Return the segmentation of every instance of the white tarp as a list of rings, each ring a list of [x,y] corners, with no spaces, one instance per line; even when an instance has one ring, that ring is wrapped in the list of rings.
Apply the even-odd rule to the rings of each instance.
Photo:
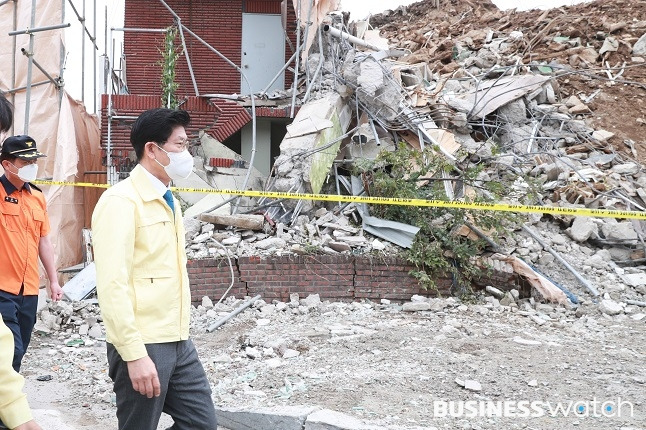
[[[302,55],[303,62],[307,57],[310,48],[316,36],[318,29],[326,15],[330,12],[338,10],[340,4],[340,0],[293,0],[294,9],[296,12],[298,19],[300,13],[300,22],[304,36],[306,26],[308,22],[311,22],[305,43],[305,48]]]
[[[35,64],[32,68],[31,84],[40,84],[31,87],[28,117],[28,134],[36,140],[39,150],[48,156],[39,160],[39,178],[52,178],[55,181],[85,182],[90,180],[83,172],[100,169],[100,135],[97,117],[88,114],[83,106],[53,84]],[[61,0],[40,0],[36,2],[35,25],[31,26],[32,2],[8,2],[0,7],[0,89],[14,104],[14,127],[11,135],[24,134],[28,77],[28,57],[21,52],[21,48],[29,51],[30,35],[8,36],[10,31],[49,26],[61,24],[62,4]],[[52,231],[50,235],[55,248],[55,261],[58,269],[82,262],[81,231],[89,222],[90,207],[96,200],[99,191],[67,186],[42,186],[47,202]],[[34,43],[33,58],[54,80],[60,76],[62,51],[64,54],[63,29],[34,32]],[[17,22],[14,27],[14,14]]]

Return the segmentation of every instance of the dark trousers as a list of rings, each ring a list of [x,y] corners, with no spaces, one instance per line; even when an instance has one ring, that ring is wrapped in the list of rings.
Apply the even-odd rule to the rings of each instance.
[[[20,294],[16,295],[0,290],[0,313],[6,325],[13,333],[14,341],[14,356],[12,366],[19,373],[22,359],[26,351],[31,339],[32,331],[36,321],[36,314],[38,302],[38,296],[28,296],[22,295],[22,288]]]
[[[187,340],[177,342],[154,344],[146,344],[146,351],[156,366],[161,387],[161,395],[150,399],[134,390],[128,374],[127,363],[123,361],[112,344],[107,343],[107,353],[109,365],[109,376],[114,382],[119,430],[156,430],[162,411],[168,414],[175,420],[171,430],[217,430],[217,421],[209,383],[192,341]]]

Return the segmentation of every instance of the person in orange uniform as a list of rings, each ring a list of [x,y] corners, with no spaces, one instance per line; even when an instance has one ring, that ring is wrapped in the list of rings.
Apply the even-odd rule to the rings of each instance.
[[[40,258],[50,282],[47,291],[50,298],[57,302],[62,296],[63,292],[58,283],[54,261],[54,249],[49,237],[50,228],[45,199],[40,189],[29,182],[35,180],[38,168],[36,163],[37,159],[46,156],[36,150],[36,142],[29,136],[21,135],[7,138],[3,143],[0,153],[0,161],[5,173],[0,178],[0,251],[4,255],[0,262],[0,313],[4,322],[13,334],[14,340],[13,368],[19,372],[22,359],[28,347],[36,317],[39,289],[39,274],[38,259]]]
[[[18,430],[42,430],[40,426],[34,421],[25,395],[22,391],[25,379],[15,371],[12,366],[13,354],[13,335],[0,318],[0,428],[8,427]],[[11,127],[13,116],[12,105],[0,92],[0,142],[4,141],[5,134]]]

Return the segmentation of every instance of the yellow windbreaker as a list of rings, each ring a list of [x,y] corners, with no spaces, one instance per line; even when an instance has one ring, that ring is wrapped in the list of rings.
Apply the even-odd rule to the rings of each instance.
[[[6,326],[0,317],[0,420],[10,428],[14,428],[33,419],[25,394],[21,391],[24,385],[24,378],[15,371],[12,366],[13,354],[14,346],[12,333]]]
[[[106,190],[98,201],[92,216],[92,231],[94,258],[96,266],[98,299],[107,334],[107,341],[113,344],[124,361],[132,361],[147,356],[144,344],[170,342],[189,339],[190,295],[188,272],[186,268],[185,235],[179,202],[175,202],[175,215],[159,194],[142,166],[137,165],[128,178]]]

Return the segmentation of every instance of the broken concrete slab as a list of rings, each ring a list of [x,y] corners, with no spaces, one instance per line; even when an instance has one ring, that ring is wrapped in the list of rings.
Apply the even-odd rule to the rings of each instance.
[[[591,218],[587,217],[576,217],[573,222],[570,228],[566,230],[571,238],[578,242],[585,242],[590,238],[598,235],[598,226]]]
[[[639,238],[635,230],[633,225],[630,221],[626,222],[618,222],[613,219],[609,219],[604,222],[601,229],[603,234],[606,239],[621,240],[635,240]]]
[[[642,285],[646,285],[646,273],[634,273],[630,274],[626,274],[622,276],[623,279],[626,284],[632,287],[636,287]]]
[[[287,126],[287,137],[293,138],[313,133],[317,133],[334,126],[334,123],[328,119],[322,118],[315,115],[312,115],[307,117],[295,119],[291,124]]]
[[[337,93],[328,93],[324,97],[306,104],[301,107],[294,121],[300,122],[313,117],[326,119],[334,125],[324,129],[319,132],[293,137],[286,136],[280,144],[281,154],[276,160],[275,165],[278,179],[282,177],[289,180],[283,182],[276,180],[275,188],[279,191],[291,191],[319,193],[341,145],[341,137],[347,129],[350,122],[351,114],[350,108]],[[289,162],[290,170],[280,169],[280,166]]]
[[[279,406],[275,407],[251,409],[233,408],[226,408],[216,407],[216,412],[218,419],[218,425],[225,427],[231,430],[302,430],[308,416],[321,408],[315,406]]]
[[[521,75],[519,76],[507,76],[496,80],[492,80],[481,82],[479,86],[471,91],[467,94],[453,98],[448,98],[447,103],[459,111],[464,111],[465,107],[468,107],[467,113],[473,118],[480,119],[509,103],[526,95],[539,88],[551,78],[540,75]],[[461,101],[456,105],[455,100]]]
[[[646,34],[643,34],[637,41],[633,46],[632,50],[632,54],[634,55],[641,56],[646,56]]]
[[[93,261],[86,266],[62,287],[64,295],[64,297],[71,301],[80,301],[90,296],[96,288],[96,268]]]
[[[206,195],[202,195],[201,199],[188,208],[183,212],[184,219],[197,217],[201,214],[206,213],[221,215],[228,215],[231,211],[231,207],[230,203],[225,203],[230,197],[220,194],[213,194],[211,193]]]

